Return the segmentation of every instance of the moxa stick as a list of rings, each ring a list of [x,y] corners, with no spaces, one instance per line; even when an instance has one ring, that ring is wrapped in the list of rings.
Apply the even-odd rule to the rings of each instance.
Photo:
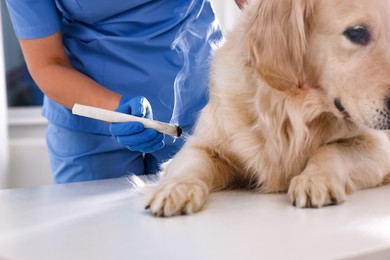
[[[86,117],[114,123],[129,122],[139,122],[143,124],[145,128],[149,128],[154,129],[159,132],[176,137],[180,137],[182,133],[182,130],[180,126],[162,122],[140,117],[133,116],[131,115],[113,111],[95,107],[84,105],[78,104],[74,104],[72,111],[73,114]]]

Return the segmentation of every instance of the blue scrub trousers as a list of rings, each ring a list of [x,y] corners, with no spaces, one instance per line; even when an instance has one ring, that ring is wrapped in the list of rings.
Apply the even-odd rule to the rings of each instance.
[[[112,136],[79,131],[62,127],[55,124],[49,123],[46,133],[46,138],[49,154],[53,179],[55,183],[63,183],[111,178],[121,177],[131,175],[140,175],[153,174],[159,172],[159,165],[163,162],[171,158],[181,147],[183,143],[183,139],[174,139],[167,135],[165,139],[166,144],[164,148],[153,153],[145,154],[138,152],[133,152],[122,146]]]

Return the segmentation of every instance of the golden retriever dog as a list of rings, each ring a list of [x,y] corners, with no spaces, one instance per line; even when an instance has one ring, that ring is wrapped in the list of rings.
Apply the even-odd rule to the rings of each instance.
[[[299,208],[308,207],[316,208],[343,202],[351,192],[380,185],[390,176],[390,143],[385,131],[390,127],[390,0],[252,0],[247,4],[235,28],[226,35],[225,43],[214,54],[212,64],[209,102],[201,113],[195,129],[183,148],[173,159],[161,167],[163,175],[160,183],[153,191],[146,206],[155,216],[170,216],[197,212],[203,207],[210,192],[235,187],[247,187],[263,193],[287,192],[292,204]]]

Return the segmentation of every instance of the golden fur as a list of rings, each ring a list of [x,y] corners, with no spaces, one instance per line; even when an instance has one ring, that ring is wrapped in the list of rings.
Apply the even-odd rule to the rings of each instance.
[[[164,216],[193,213],[201,209],[211,191],[241,186],[252,188],[264,193],[287,192],[292,203],[298,207],[320,207],[344,201],[347,194],[355,190],[377,186],[390,179],[390,143],[385,132],[374,129],[389,129],[390,67],[390,0],[356,0],[352,1],[326,0],[254,0],[249,2],[235,28],[226,35],[226,43],[216,51],[212,64],[210,92],[210,101],[201,114],[194,132],[180,152],[170,161],[164,165],[161,183],[152,193],[147,206],[155,215]],[[361,25],[367,27],[370,34],[369,42],[365,44],[352,43],[344,33],[348,28]],[[345,110],[338,108],[335,104],[337,98]]]

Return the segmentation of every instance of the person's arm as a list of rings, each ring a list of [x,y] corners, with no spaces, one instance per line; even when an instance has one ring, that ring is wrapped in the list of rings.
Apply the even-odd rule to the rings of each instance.
[[[143,117],[152,117],[151,107],[145,98],[141,97],[128,98],[103,87],[90,78],[74,69],[70,63],[63,46],[60,33],[59,32],[43,38],[31,39],[19,39],[26,62],[30,73],[37,84],[41,89],[49,98],[70,109],[77,103],[112,110],[119,110],[121,112]],[[161,149],[164,145],[164,135],[152,129],[145,129],[142,123],[135,122],[129,122],[125,123],[110,124],[110,132],[117,140],[122,145],[133,151],[152,152]]]
[[[235,0],[236,3],[239,8],[242,9],[242,8],[247,1],[248,0]]]
[[[113,110],[117,109],[121,95],[105,88],[90,78],[74,69],[71,65],[63,46],[60,31],[47,37],[34,39],[19,39],[22,50],[30,73],[34,80],[41,89],[49,98],[62,105],[70,109],[77,103]]]

